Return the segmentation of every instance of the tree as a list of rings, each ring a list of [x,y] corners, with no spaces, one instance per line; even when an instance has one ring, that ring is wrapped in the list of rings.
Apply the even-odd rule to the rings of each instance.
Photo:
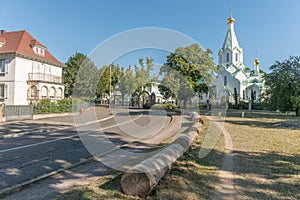
[[[273,71],[265,75],[266,86],[267,88],[266,93],[267,99],[266,99],[270,106],[273,111],[278,109],[283,112],[292,111],[296,111],[297,115],[300,116],[300,56],[291,56],[290,58],[281,62],[277,61],[269,68]]]
[[[96,94],[99,99],[100,96],[101,98],[104,93],[109,95],[108,96],[112,95],[111,94],[111,92],[113,92],[120,79],[121,75],[121,68],[119,65],[109,64],[111,65],[106,65],[101,68],[100,71],[100,75],[98,79],[99,79],[97,86],[97,90]]]
[[[204,93],[208,93],[208,84],[212,82],[212,72],[217,69],[210,54],[213,52],[209,49],[205,51],[197,44],[193,44],[187,47],[181,47],[176,49],[175,52],[168,55],[166,63],[162,66],[160,70],[160,74],[164,76],[162,83],[165,87],[161,87],[161,92],[164,93],[165,88],[171,89],[180,101],[184,101],[183,102],[184,109],[186,106],[187,100],[196,94]]]
[[[143,58],[139,58],[139,66],[134,65],[136,66],[134,67],[135,71],[135,80],[136,86],[134,94],[137,96],[135,99],[138,99],[142,96],[142,100],[143,100],[142,104],[145,104],[145,98],[148,94],[147,95],[146,89],[147,87],[151,87],[151,84],[156,81],[157,81],[157,77],[155,77],[151,76],[151,72],[153,71],[154,65],[153,63],[154,59],[152,58],[147,57],[146,60],[146,66],[145,68],[144,60]],[[139,107],[139,100],[137,101]]]
[[[233,93],[234,97],[235,105],[238,105],[238,95],[237,90],[238,89],[234,88],[234,95]]]
[[[63,69],[63,80],[65,87],[65,92],[68,96],[72,96],[75,92],[77,96],[85,96],[85,97],[93,95],[94,91],[94,83],[92,82],[97,76],[98,75],[97,70],[94,63],[85,55],[81,53],[76,52],[75,54],[70,57],[66,63],[66,68]]]
[[[134,77],[134,72],[131,68],[131,66],[130,66],[126,69],[125,73],[123,67],[120,74],[120,80],[118,84],[118,90],[121,92],[122,96],[122,105],[124,105],[124,103],[125,95],[130,96],[133,94],[136,87],[135,76]]]

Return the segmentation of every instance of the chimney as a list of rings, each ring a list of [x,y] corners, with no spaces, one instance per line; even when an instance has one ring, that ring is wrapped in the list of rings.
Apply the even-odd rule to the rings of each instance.
[[[5,30],[1,30],[0,33],[1,35],[7,32]]]

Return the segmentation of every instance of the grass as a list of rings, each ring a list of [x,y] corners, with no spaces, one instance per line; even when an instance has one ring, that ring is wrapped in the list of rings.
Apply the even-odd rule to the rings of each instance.
[[[237,199],[300,199],[300,132],[298,126],[300,122],[300,118],[289,115],[281,115],[270,113],[245,112],[245,118],[241,118],[239,113],[229,113],[227,114],[225,127],[231,135],[233,143],[234,177],[234,182],[237,195]],[[198,135],[191,147],[180,159],[176,161],[161,180],[153,194],[145,199],[198,199],[214,199],[215,185],[218,180],[218,171],[222,163],[222,159],[224,155],[224,136],[220,137],[215,147],[205,158],[201,159],[198,157],[199,149],[204,140],[205,134],[209,127],[209,120],[204,116],[205,124],[203,128],[202,134]],[[126,196],[120,190],[120,182],[121,174],[117,173],[113,175],[102,177],[96,182],[85,186],[80,186],[56,197],[53,199],[126,199],[139,199],[141,198]]]
[[[231,135],[233,142],[234,149],[235,179],[235,183],[238,199],[300,199],[300,129],[296,127],[300,124],[300,119],[294,116],[284,115],[273,115],[275,114],[261,115],[252,113],[245,118],[235,117],[231,117],[227,118],[226,128]]]

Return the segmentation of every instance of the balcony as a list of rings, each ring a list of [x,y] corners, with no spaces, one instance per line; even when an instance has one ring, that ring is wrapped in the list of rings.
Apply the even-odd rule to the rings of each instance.
[[[33,81],[42,81],[54,83],[62,83],[62,77],[52,75],[43,73],[29,73],[28,76],[28,80]]]

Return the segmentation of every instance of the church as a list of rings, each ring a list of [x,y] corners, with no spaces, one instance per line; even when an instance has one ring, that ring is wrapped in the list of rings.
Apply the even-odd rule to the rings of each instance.
[[[248,68],[243,64],[243,60],[244,54],[243,49],[239,45],[237,37],[234,30],[234,26],[235,20],[232,16],[232,13],[230,13],[230,17],[227,19],[228,29],[225,39],[221,48],[218,54],[218,65],[219,71],[214,75],[213,92],[218,104],[225,103],[237,104],[241,101],[247,102],[252,101],[258,103],[260,102],[260,97],[264,90],[264,82],[263,75],[259,68],[260,61],[257,57],[254,61],[254,65],[252,69]]]

